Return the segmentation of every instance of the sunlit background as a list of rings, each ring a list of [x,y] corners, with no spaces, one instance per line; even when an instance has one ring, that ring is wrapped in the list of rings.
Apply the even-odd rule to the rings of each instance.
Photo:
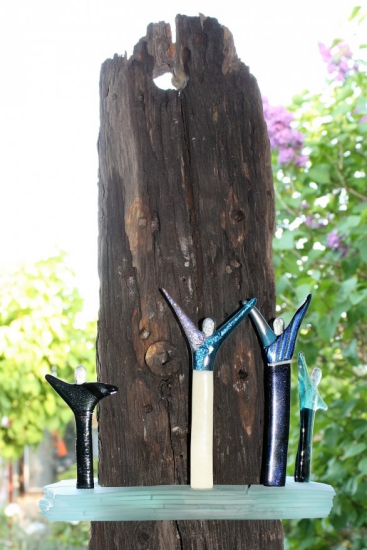
[[[29,550],[81,550],[88,545],[88,523],[50,523],[42,521],[37,509],[45,484],[76,477],[75,436],[73,415],[43,378],[50,372],[62,380],[72,381],[74,368],[81,363],[87,368],[89,382],[95,379],[95,345],[98,304],[97,244],[98,224],[98,186],[99,78],[101,63],[115,54],[130,56],[134,45],[145,35],[147,24],[164,20],[174,27],[175,14],[214,16],[232,32],[238,54],[258,80],[264,100],[264,114],[270,139],[276,196],[277,230],[273,243],[278,313],[287,321],[309,292],[315,296],[299,337],[300,350],[307,350],[307,366],[322,368],[321,395],[330,408],[317,416],[311,479],[331,484],[337,490],[333,509],[326,521],[285,522],[285,550],[366,549],[367,439],[367,337],[366,159],[367,155],[366,46],[367,0],[310,0],[306,3],[287,0],[233,3],[200,0],[177,3],[149,2],[149,6],[112,0],[3,0],[0,4],[0,51],[2,80],[0,90],[1,151],[0,224],[0,321],[0,547]],[[299,408],[295,367],[292,374],[293,387],[288,472],[293,470],[299,438]],[[97,420],[93,425],[95,474],[97,470]],[[83,314],[81,300],[68,266],[76,272],[76,284],[85,302]],[[332,41],[342,39],[331,51]]]
[[[41,259],[60,249],[65,250],[70,257],[69,262],[76,273],[78,286],[85,300],[87,316],[96,316],[98,307],[97,242],[97,196],[98,162],[96,146],[99,126],[99,73],[102,62],[115,54],[131,53],[134,44],[143,36],[149,23],[164,20],[173,23],[176,14],[196,15],[200,12],[217,19],[233,33],[238,54],[258,80],[261,91],[273,103],[287,104],[293,95],[306,87],[312,90],[320,89],[325,79],[325,68],[318,51],[318,40],[329,44],[333,38],[341,36],[353,45],[353,25],[346,26],[348,16],[355,2],[348,0],[337,2],[330,0],[299,2],[280,0],[276,2],[236,2],[190,1],[173,3],[151,2],[142,8],[141,3],[129,3],[113,0],[65,0],[61,2],[49,0],[1,2],[0,13],[0,47],[2,83],[0,89],[1,139],[1,211],[0,220],[1,242],[0,266],[4,269],[19,263]]]

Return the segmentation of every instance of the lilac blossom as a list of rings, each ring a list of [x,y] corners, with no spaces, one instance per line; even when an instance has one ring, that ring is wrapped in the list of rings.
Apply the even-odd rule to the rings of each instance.
[[[274,106],[270,105],[268,100],[265,96],[263,99],[263,108],[265,121],[267,125],[268,132],[271,149],[278,151],[278,160],[279,164],[288,164],[293,161],[297,166],[304,167],[308,161],[308,157],[301,153],[303,146],[304,138],[302,134],[292,127],[293,118],[293,114],[282,106]]]
[[[328,63],[332,61],[332,59],[331,48],[326,47],[326,45],[320,42],[318,43],[319,51],[324,62]]]
[[[338,229],[333,229],[327,236],[327,245],[334,251],[339,252],[342,258],[343,258],[348,254],[349,248],[343,241],[344,241],[344,236],[342,235],[338,235]]]
[[[305,225],[313,229],[317,229],[323,227],[323,223],[315,217],[310,215],[307,215],[304,220]]]
[[[295,155],[295,150],[291,147],[287,147],[285,148],[281,148],[279,151],[278,160],[280,164],[287,164],[291,162],[294,159]]]
[[[337,44],[329,48],[322,43],[318,44],[320,53],[323,60],[327,65],[327,70],[330,75],[332,75],[333,80],[339,82],[344,82],[346,78],[358,70],[358,65],[352,58],[352,53],[348,44],[340,40]]]
[[[306,166],[309,159],[310,158],[306,155],[301,154],[297,156],[295,160],[295,164],[299,167],[304,167]]]

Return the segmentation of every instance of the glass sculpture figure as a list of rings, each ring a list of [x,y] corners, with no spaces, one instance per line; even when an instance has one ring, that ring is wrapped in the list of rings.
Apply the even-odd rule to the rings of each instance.
[[[263,345],[267,364],[265,371],[265,418],[263,460],[261,481],[266,486],[284,486],[286,479],[286,469],[289,434],[290,408],[291,373],[291,362],[298,332],[311,300],[311,294],[296,312],[287,328],[284,331],[284,322],[280,319],[276,319],[272,330],[259,311],[255,307],[251,309],[250,316],[257,330],[260,339]]]
[[[312,454],[312,439],[315,415],[316,409],[327,410],[327,406],[317,390],[322,376],[321,369],[314,367],[310,377],[304,356],[301,352],[298,356],[298,380],[300,407],[300,432],[298,450],[296,459],[294,479],[297,482],[310,482],[310,469]]]
[[[195,489],[207,489],[213,487],[213,370],[217,352],[224,341],[248,314],[256,302],[256,298],[246,302],[243,307],[215,331],[215,324],[212,318],[206,318],[203,323],[203,331],[198,329],[166,291],[161,289],[175,313],[188,340],[192,353],[193,378],[192,383],[192,412],[191,437],[190,486]]]
[[[80,489],[94,489],[93,464],[92,435],[92,424],[93,410],[101,399],[117,392],[118,388],[115,386],[98,382],[86,383],[86,371],[84,367],[80,365],[75,370],[75,384],[69,384],[49,374],[45,376],[46,380],[68,405],[74,413],[76,425],[76,451],[77,473],[77,482],[76,487]]]

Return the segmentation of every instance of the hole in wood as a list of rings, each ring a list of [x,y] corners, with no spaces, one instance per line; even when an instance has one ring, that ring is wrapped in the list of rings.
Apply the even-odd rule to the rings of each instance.
[[[248,372],[244,371],[246,370],[240,369],[238,372],[239,378],[242,379],[247,379],[248,377]]]
[[[159,88],[163,90],[174,89],[172,90],[176,89],[173,85],[171,80],[173,75],[169,72],[166,73],[153,79],[154,84]]]

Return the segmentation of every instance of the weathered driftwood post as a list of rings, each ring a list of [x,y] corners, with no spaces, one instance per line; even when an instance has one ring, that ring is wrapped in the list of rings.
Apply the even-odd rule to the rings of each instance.
[[[195,322],[210,315],[220,324],[241,305],[241,301],[256,296],[259,308],[268,319],[274,314],[275,299],[271,247],[274,224],[274,202],[269,147],[258,86],[248,68],[237,58],[230,32],[212,18],[177,16],[177,45],[172,45],[169,24],[149,25],[147,37],[139,41],[131,58],[116,56],[103,64],[101,76],[101,125],[100,136],[99,263],[101,290],[98,347],[98,365],[100,378],[119,387],[118,397],[100,404],[99,483],[105,486],[123,486],[189,483],[190,369],[188,345],[160,289],[164,286]],[[247,318],[224,344],[218,356],[214,374],[214,484],[258,483],[260,476],[263,428],[263,367],[261,348]],[[120,549],[185,550],[281,549],[283,545],[281,521],[181,521],[173,522],[93,523],[90,550]],[[188,84],[181,92],[157,89],[152,79],[168,70],[175,73],[177,81]]]

